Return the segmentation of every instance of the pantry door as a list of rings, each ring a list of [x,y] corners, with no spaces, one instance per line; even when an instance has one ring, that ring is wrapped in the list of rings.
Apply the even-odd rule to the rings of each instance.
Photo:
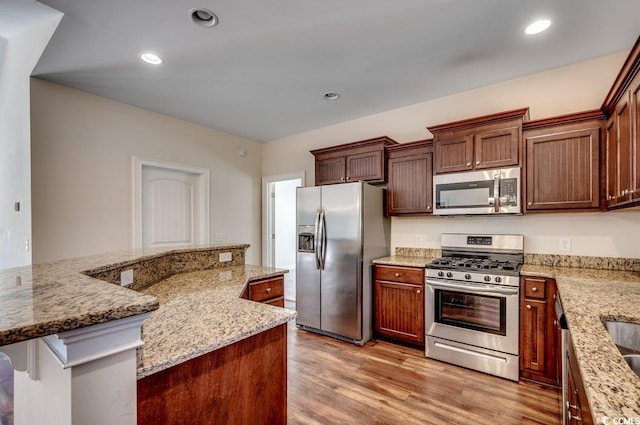
[[[208,184],[209,170],[187,165],[168,163],[134,157],[134,174],[139,174],[139,182],[133,182],[139,190],[134,201],[134,206],[138,205],[139,211],[134,212],[135,233],[134,247],[168,247],[205,244],[209,243]]]

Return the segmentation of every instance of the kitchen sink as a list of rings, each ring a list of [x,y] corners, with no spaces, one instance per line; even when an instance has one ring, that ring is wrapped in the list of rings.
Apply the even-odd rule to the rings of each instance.
[[[640,377],[640,324],[625,322],[609,321],[605,321],[604,324],[613,341],[627,363],[636,374]]]

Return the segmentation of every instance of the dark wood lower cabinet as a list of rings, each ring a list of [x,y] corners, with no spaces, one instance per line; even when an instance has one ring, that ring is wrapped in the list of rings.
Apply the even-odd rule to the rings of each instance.
[[[566,354],[567,358],[567,370],[564,372],[567,380],[567,405],[562,407],[568,411],[568,425],[590,425],[594,424],[588,401],[586,397],[584,384],[580,372],[571,338],[568,338],[568,349]]]
[[[557,295],[557,288],[555,280],[551,279],[526,276],[521,279],[520,356],[520,374],[522,378],[528,379],[555,386],[560,386],[561,382],[560,329],[558,329],[554,303]]]
[[[375,266],[374,297],[374,327],[377,335],[418,346],[424,346],[425,335],[424,308],[424,269],[407,267]]]
[[[287,424],[287,325],[283,324],[256,335],[141,379],[137,382],[137,424],[142,425],[176,425],[180,424],[199,425],[224,424],[229,425],[262,424],[266,425]]]

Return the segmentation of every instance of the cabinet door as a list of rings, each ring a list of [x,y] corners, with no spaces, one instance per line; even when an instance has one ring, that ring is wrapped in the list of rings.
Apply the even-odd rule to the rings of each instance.
[[[632,178],[632,161],[631,114],[631,108],[627,99],[623,99],[619,104],[616,110],[618,156],[618,195],[617,203],[629,201],[630,197],[630,193]]]
[[[618,145],[617,136],[618,130],[616,117],[614,115],[607,123],[606,129],[605,158],[606,173],[605,194],[605,200],[607,208],[614,206],[617,202],[618,184],[618,176],[617,143]]]
[[[525,299],[523,305],[521,312],[522,331],[521,338],[521,367],[528,370],[544,373],[545,369],[546,330],[547,302],[533,299]]]
[[[567,356],[567,370],[565,371],[568,387],[567,391],[568,399],[568,405],[564,408],[568,410],[568,424],[573,425],[593,425],[594,423],[591,413],[588,400],[586,397],[584,383],[581,376],[571,338],[569,339],[566,356]]]
[[[384,181],[384,159],[382,150],[375,150],[377,151],[355,154],[346,156],[346,182],[365,181]]]
[[[640,74],[638,74],[632,83],[630,92],[631,98],[632,126],[632,141],[631,145],[633,154],[633,176],[634,176],[631,196],[632,200],[640,200]]]
[[[409,343],[420,345],[424,345],[424,301],[423,286],[403,283],[376,280],[374,289],[375,305],[375,330],[378,334]]]
[[[344,183],[345,175],[345,157],[333,157],[335,158],[320,159],[316,159],[315,166],[315,184],[318,185]]]
[[[428,151],[428,153],[397,158],[388,159],[387,211],[389,215],[414,214],[424,214],[432,212],[432,171],[433,153]]]
[[[526,176],[527,193],[526,210],[545,210],[598,208],[600,204],[600,175],[599,171],[600,133],[599,127],[597,127],[564,132],[556,128],[549,128],[549,135],[525,136],[526,144],[526,157],[527,161]]]
[[[455,136],[434,141],[434,147],[435,173],[442,173],[473,170],[473,135],[463,135],[461,136]]]
[[[512,127],[489,131],[480,131],[474,137],[474,169],[488,169],[514,165],[518,165],[519,161],[520,127]]]

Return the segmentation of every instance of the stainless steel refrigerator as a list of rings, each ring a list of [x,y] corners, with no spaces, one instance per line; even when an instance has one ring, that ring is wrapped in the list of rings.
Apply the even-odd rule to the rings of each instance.
[[[297,188],[297,218],[296,305],[298,314],[297,327],[342,339],[360,345],[369,340],[372,334],[372,292],[371,259],[389,255],[390,239],[390,221],[384,214],[384,189],[361,182],[353,183]]]

